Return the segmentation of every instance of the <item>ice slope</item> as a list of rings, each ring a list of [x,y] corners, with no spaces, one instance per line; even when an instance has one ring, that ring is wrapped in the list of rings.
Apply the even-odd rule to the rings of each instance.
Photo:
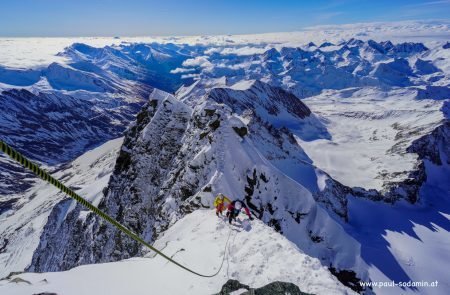
[[[11,196],[13,199],[17,198],[16,203],[10,208],[0,213],[0,278],[5,276],[14,271],[22,271],[31,264],[32,255],[39,243],[42,232],[51,211],[56,204],[67,197],[52,186],[35,178],[33,187],[23,193]],[[119,138],[107,142],[99,147],[87,152],[64,167],[54,172],[53,176],[61,180],[69,187],[73,189],[95,204],[98,204],[102,190],[107,184],[113,169],[118,150],[122,144],[123,138]],[[60,219],[63,220],[68,211],[70,203],[66,203],[65,212],[61,212]]]
[[[216,217],[213,210],[197,210],[178,221],[171,227],[154,243],[155,247],[163,249],[164,253],[199,272],[207,274],[217,272],[223,260],[223,266],[217,276],[212,278],[203,278],[195,276],[177,267],[151,252],[146,257],[129,259],[116,262],[77,267],[66,272],[44,273],[40,274],[28,273],[16,275],[7,280],[0,281],[0,293],[12,295],[51,292],[59,294],[184,294],[211,294],[219,292],[223,284],[229,279],[235,279],[252,287],[260,287],[276,280],[295,283],[304,292],[315,294],[355,294],[351,290],[340,284],[317,259],[307,255],[291,242],[259,220],[252,221],[250,226],[244,228],[239,224],[230,226],[222,219]],[[10,282],[19,277],[27,282]],[[242,215],[239,220],[246,220]]]

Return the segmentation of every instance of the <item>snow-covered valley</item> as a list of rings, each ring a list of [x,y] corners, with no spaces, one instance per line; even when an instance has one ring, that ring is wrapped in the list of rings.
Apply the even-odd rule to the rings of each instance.
[[[299,33],[174,38],[72,39],[32,39],[29,43],[43,49],[21,60],[0,57],[0,138],[43,165],[64,183],[170,256],[201,272],[214,272],[225,256],[220,274],[212,279],[196,278],[151,253],[5,157],[0,154],[0,279],[0,294],[30,294],[48,292],[59,294],[129,293],[138,295],[151,289],[155,294],[217,294],[229,278],[257,289],[275,281],[294,283],[301,291],[314,294],[352,294],[356,292],[383,294],[447,294],[450,286],[446,271],[450,263],[450,166],[449,129],[450,83],[450,29],[445,25],[406,22],[389,25],[379,24],[344,27],[336,31],[318,28]],[[230,226],[212,214],[212,201],[218,192],[245,202],[256,219],[248,230],[236,227],[231,232],[229,247],[225,249]],[[420,281],[439,281],[439,287],[409,287],[362,288],[359,282]],[[11,52],[11,43],[26,51],[23,39],[0,40],[0,52]],[[396,27],[398,36],[388,30]]]
[[[306,141],[299,139],[301,145],[317,166],[326,171],[337,180],[349,186],[381,190],[391,182],[402,181],[413,170],[417,162],[417,154],[407,153],[407,149],[413,141],[427,134],[440,125],[447,119],[441,109],[443,105],[441,101],[427,100],[416,100],[416,91],[412,90],[399,89],[388,91],[381,91],[375,88],[356,88],[339,91],[328,91],[316,96],[303,100],[314,112],[325,120],[327,129],[332,139],[320,139],[312,141]],[[354,171],[361,171],[356,175]]]

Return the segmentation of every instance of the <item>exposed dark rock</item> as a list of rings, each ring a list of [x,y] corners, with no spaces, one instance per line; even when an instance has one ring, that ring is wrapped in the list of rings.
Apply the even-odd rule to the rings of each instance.
[[[268,113],[275,116],[280,112],[281,108],[283,108],[295,117],[302,119],[310,115],[311,113],[310,109],[299,99],[294,94],[277,87],[273,87],[256,80],[249,90],[237,90],[222,88],[215,88],[210,91],[209,96],[211,98],[219,103],[225,103],[232,107],[234,112],[241,113],[248,109],[253,110],[255,109],[257,105],[264,106]],[[241,98],[238,101],[237,97]]]
[[[11,272],[8,274],[9,275],[3,278],[0,278],[3,280],[4,279],[8,280],[12,278],[13,276],[24,273],[20,271],[15,271],[17,272]]]
[[[243,138],[244,136],[248,134],[248,129],[245,127],[233,127],[233,129],[239,136]]]
[[[239,281],[230,279],[223,285],[221,291],[215,295],[227,295],[235,291],[244,289],[248,290],[239,294],[246,295],[310,295],[312,294],[302,292],[299,287],[292,283],[276,281],[259,288],[250,288],[248,285],[242,284]]]
[[[415,140],[407,150],[409,152],[418,154],[421,159],[425,159],[437,165],[442,165],[444,159],[442,159],[441,150],[449,162],[450,160],[450,121],[447,120],[440,126],[434,129],[431,133],[416,140]]]
[[[407,152],[412,153],[416,153],[419,157],[419,161],[414,169],[408,173],[408,177],[404,181],[393,183],[389,183],[384,186],[384,191],[380,193],[383,201],[389,202],[393,203],[399,199],[405,199],[411,203],[416,203],[419,199],[420,189],[427,178],[424,161],[429,161],[437,165],[442,165],[445,158],[449,161],[450,157],[450,123],[446,118],[443,124],[434,129],[431,133],[423,136],[415,141],[407,148]]]
[[[362,279],[359,279],[354,271],[344,270],[338,270],[334,267],[330,267],[329,269],[332,274],[343,284],[356,292],[360,293],[365,290],[360,284],[361,280]]]
[[[0,253],[3,253],[7,246],[9,242],[10,241],[6,238],[2,240],[0,244]]]
[[[213,109],[206,109],[204,110],[207,116],[213,116],[215,114],[215,110]]]
[[[14,204],[20,199],[18,198],[9,198],[11,199],[4,200],[0,200],[0,215],[5,212],[13,208]]]
[[[334,46],[334,44],[329,42],[325,42],[323,43],[318,47],[320,48],[329,47],[330,46]]]
[[[220,120],[218,119],[214,121],[209,124],[209,125],[213,131],[214,130],[215,130],[220,127]]]
[[[29,285],[32,285],[30,284],[32,283],[27,280],[25,280],[19,277],[16,277],[12,279],[11,278],[10,283],[25,283]]]
[[[292,283],[276,281],[262,287],[251,290],[252,291],[244,292],[243,295],[250,295],[302,295],[312,295],[309,293],[305,293],[300,290],[299,287]]]
[[[199,138],[202,139],[206,137],[209,133],[210,132],[204,132],[200,133],[200,134]]]
[[[311,231],[309,231],[309,235],[311,239],[314,243],[320,243],[324,241],[324,238],[320,236],[313,234],[313,232]]]
[[[232,292],[242,289],[250,290],[250,288],[248,285],[242,284],[237,280],[230,279],[222,286],[221,291],[216,295],[227,295],[231,293]]]
[[[430,74],[442,71],[434,65],[431,61],[424,60],[420,59],[419,57],[415,63],[415,67],[417,71],[421,74]]]
[[[446,86],[435,86],[429,85],[424,88],[426,89],[418,88],[417,91],[417,96],[415,96],[419,99],[424,99],[443,100],[450,99],[450,87]]]

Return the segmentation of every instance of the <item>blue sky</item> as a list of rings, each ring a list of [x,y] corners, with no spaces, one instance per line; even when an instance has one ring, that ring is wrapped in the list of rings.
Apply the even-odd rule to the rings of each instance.
[[[314,0],[308,1],[302,0],[167,0],[0,0],[0,36],[125,36],[170,35],[229,34],[292,31],[315,25],[383,21],[450,19],[450,0]]]

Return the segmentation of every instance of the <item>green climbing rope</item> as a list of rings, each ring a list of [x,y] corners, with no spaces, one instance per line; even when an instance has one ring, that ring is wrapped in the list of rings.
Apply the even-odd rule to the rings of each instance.
[[[155,252],[170,262],[187,271],[198,276],[205,277],[214,277],[219,273],[224,263],[224,258],[218,270],[214,274],[208,275],[202,274],[187,267],[174,260],[157,249],[145,241],[135,233],[130,230],[107,214],[95,206],[53,177],[47,172],[36,164],[32,162],[20,153],[1,140],[0,141],[0,148],[4,153],[24,167],[32,171],[36,175],[45,181],[51,184],[97,215],[98,216],[115,227],[120,231],[132,239]],[[229,236],[225,248],[227,248]]]

